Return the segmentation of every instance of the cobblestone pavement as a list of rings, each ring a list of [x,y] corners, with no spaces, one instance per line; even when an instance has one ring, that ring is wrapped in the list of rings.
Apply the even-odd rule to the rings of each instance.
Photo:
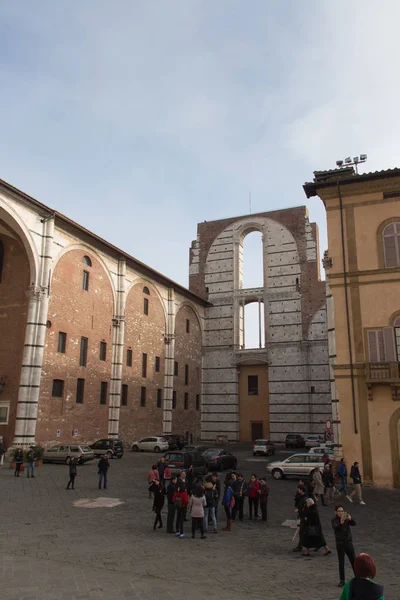
[[[45,465],[37,469],[35,479],[28,479],[25,472],[17,479],[5,465],[0,468],[1,519],[0,578],[2,600],[111,600],[115,598],[167,599],[174,598],[240,600],[247,596],[257,599],[291,600],[304,597],[308,600],[333,600],[339,598],[337,558],[334,552],[329,556],[313,555],[311,561],[291,552],[293,530],[280,525],[284,520],[294,518],[293,501],[296,484],[294,480],[270,481],[269,523],[251,522],[235,523],[233,533],[210,534],[206,540],[179,539],[166,533],[164,529],[152,531],[153,515],[147,492],[146,473],[154,458],[151,454],[133,454],[129,452],[121,460],[112,460],[109,475],[109,491],[97,490],[97,461],[80,467],[74,491],[66,491],[67,467],[63,465]],[[357,552],[367,551],[376,559],[378,570],[377,580],[385,585],[385,599],[400,600],[399,537],[400,494],[396,491],[364,489],[366,506],[345,505],[358,523],[353,535]],[[264,473],[266,459],[252,459],[251,453],[242,451],[237,454],[240,468],[248,477],[251,472]],[[94,499],[106,497],[118,499],[124,503],[112,508],[78,508],[73,505],[73,500]],[[328,542],[334,551],[334,543],[330,522],[333,509],[321,507],[320,512]]]

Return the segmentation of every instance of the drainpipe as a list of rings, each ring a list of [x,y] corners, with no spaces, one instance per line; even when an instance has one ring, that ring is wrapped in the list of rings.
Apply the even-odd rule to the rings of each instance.
[[[342,251],[343,263],[344,290],[345,296],[345,303],[347,327],[349,354],[350,369],[351,383],[352,401],[354,433],[358,434],[355,393],[354,372],[352,347],[351,340],[351,332],[350,319],[348,295],[348,288],[346,264],[345,244],[344,227],[344,221],[343,204],[340,186],[339,182],[337,182],[337,189],[339,198],[340,208],[341,232]]]

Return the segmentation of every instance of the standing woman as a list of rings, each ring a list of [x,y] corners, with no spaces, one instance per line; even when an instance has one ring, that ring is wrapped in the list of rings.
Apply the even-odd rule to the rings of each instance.
[[[317,498],[320,497],[322,505],[325,506],[324,491],[324,486],[320,469],[317,467],[314,471],[313,475],[314,493]]]
[[[331,554],[331,551],[327,545],[322,530],[322,528],[316,504],[312,498],[308,498],[306,501],[306,507],[304,511],[305,531],[303,541],[303,556],[310,556],[309,550],[312,548],[318,550],[323,547],[325,548],[325,555]]]
[[[249,519],[252,520],[253,506],[254,508],[254,513],[255,519],[257,519],[260,491],[260,484],[255,474],[252,474],[248,483],[247,491],[247,495],[249,500]]]
[[[69,459],[69,477],[70,477],[66,490],[70,489],[70,485],[72,484],[72,489],[74,489],[74,484],[75,478],[77,474],[77,459],[73,457]]]
[[[233,491],[231,485],[231,480],[227,480],[225,483],[225,488],[224,495],[222,500],[222,504],[224,508],[227,520],[227,524],[223,531],[232,531],[232,515],[231,511],[235,501],[233,494]]]
[[[20,471],[23,464],[23,453],[21,448],[19,448],[15,456],[15,460],[16,466],[14,476],[19,477]]]
[[[154,500],[153,509],[156,514],[153,529],[154,530],[156,529],[157,523],[159,523],[158,528],[162,528],[163,526],[161,512],[164,505],[164,498],[165,494],[164,487],[160,483],[159,479],[155,479],[151,484],[149,489],[154,495]]]
[[[376,566],[374,560],[367,554],[363,553],[355,558],[354,567],[355,577],[346,583],[339,600],[352,600],[357,598],[361,598],[367,600],[384,600],[384,589],[383,585],[377,584],[373,580],[376,574]]]

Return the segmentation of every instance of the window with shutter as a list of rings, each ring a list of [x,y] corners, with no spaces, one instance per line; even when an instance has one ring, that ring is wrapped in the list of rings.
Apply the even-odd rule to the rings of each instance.
[[[386,226],[383,232],[383,242],[385,263],[385,267],[389,267],[388,268],[400,266],[400,222],[395,222]]]
[[[397,359],[394,332],[394,328],[390,327],[385,327],[383,330],[384,341],[385,355],[385,360],[388,362],[396,362]]]
[[[386,361],[385,355],[384,334],[382,329],[374,330],[368,331],[369,362],[373,363],[382,362]]]

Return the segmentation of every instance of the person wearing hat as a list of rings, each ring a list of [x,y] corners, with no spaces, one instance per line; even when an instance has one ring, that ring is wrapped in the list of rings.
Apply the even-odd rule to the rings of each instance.
[[[108,457],[106,454],[99,460],[98,467],[99,483],[98,488],[101,489],[102,483],[104,480],[103,489],[107,489],[107,473],[110,466],[109,463]]]
[[[347,582],[344,587],[339,600],[351,600],[361,598],[364,600],[384,600],[384,589],[383,585],[377,584],[373,580],[376,574],[376,566],[372,557],[365,553],[362,553],[355,558],[354,563],[354,567],[355,577]]]
[[[303,514],[305,525],[305,527],[302,545],[303,545],[303,556],[310,556],[309,551],[311,547],[318,551],[321,547],[325,548],[325,555],[331,554],[331,549],[327,546],[325,538],[323,534],[322,528],[316,504],[312,498],[307,498],[306,503],[306,507]]]

